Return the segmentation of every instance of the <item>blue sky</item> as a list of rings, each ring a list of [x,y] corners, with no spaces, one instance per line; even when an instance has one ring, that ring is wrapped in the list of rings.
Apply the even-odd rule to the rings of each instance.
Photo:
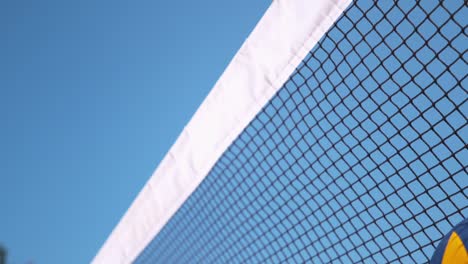
[[[0,241],[9,251],[9,263],[83,263],[90,261],[179,134],[270,3],[266,0],[256,1],[241,0],[235,1],[113,1],[107,0],[57,1],[0,0],[0,114],[1,118],[0,141]]]

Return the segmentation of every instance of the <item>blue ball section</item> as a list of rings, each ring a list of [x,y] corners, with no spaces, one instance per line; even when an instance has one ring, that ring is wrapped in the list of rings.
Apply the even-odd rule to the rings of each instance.
[[[437,247],[431,259],[430,264],[455,263],[459,263],[468,262],[468,257],[466,253],[464,255],[463,253],[468,251],[468,218],[467,218],[458,224],[447,234],[446,234]],[[454,235],[459,239],[458,241],[453,239]],[[458,259],[463,257],[461,256],[465,256],[465,259]]]
[[[442,237],[468,215],[467,88],[466,25],[468,14],[463,0],[382,1],[356,0],[304,60],[287,82],[224,153],[201,184],[161,231],[138,257],[136,263],[349,263],[428,262]]]

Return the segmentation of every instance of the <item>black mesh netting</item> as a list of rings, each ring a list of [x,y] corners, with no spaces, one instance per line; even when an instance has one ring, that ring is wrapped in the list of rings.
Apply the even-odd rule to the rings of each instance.
[[[241,263],[278,262],[346,263],[427,262],[441,238],[455,225],[468,216],[467,127],[466,29],[467,9],[463,0],[382,1],[356,0],[344,13],[331,29],[312,50],[282,88],[224,153],[203,182],[137,259],[136,263],[219,263],[232,262]]]

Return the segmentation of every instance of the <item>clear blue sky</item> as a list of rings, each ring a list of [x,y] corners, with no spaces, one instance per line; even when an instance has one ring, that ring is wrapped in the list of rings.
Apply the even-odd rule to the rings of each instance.
[[[270,0],[252,1],[247,0],[227,1],[147,1],[85,0],[81,1],[47,0],[42,1],[22,0],[0,0],[0,156],[0,241],[9,251],[9,263],[85,263],[90,261],[179,134],[270,3]]]

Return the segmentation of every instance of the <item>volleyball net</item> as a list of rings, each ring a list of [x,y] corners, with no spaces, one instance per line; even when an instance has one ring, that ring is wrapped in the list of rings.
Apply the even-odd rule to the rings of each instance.
[[[253,89],[251,98],[218,95],[216,88],[232,80],[229,68],[204,104],[209,108],[230,103],[236,109],[236,98],[255,101],[255,107],[245,107],[245,125],[236,121],[238,132],[229,126],[224,130],[217,128],[226,124],[217,122],[199,129],[207,135],[203,144],[212,140],[218,151],[203,150],[202,155],[190,160],[192,170],[177,165],[177,153],[185,153],[199,146],[184,138],[197,139],[196,133],[181,136],[175,146],[178,151],[172,150],[157,170],[164,172],[166,166],[175,168],[180,176],[163,195],[176,205],[166,207],[157,199],[158,187],[168,182],[155,172],[156,179],[138,196],[150,201],[132,205],[134,213],[125,216],[120,225],[126,227],[109,238],[110,248],[103,248],[95,261],[112,251],[122,262],[149,263],[288,263],[292,262],[331,263],[349,263],[428,262],[441,238],[455,225],[468,216],[467,88],[466,21],[468,14],[464,0],[381,1],[357,0],[350,3],[343,1],[322,1],[316,21],[311,34],[303,36],[301,44],[294,56],[285,51],[280,73],[268,74],[279,77],[250,81],[246,90]],[[254,41],[265,27],[262,23],[276,18],[274,14],[288,11],[287,1],[276,1],[246,42]],[[303,23],[295,15],[314,16],[314,4],[298,1],[304,5],[297,8],[294,15],[282,16],[298,23]],[[126,247],[125,233],[143,242],[134,247]],[[267,93],[256,92],[254,87],[265,83],[276,88]],[[220,119],[239,120],[226,110],[219,113]],[[297,61],[288,74],[283,61]],[[197,122],[197,115],[204,115],[203,104],[191,122]],[[242,88],[236,82],[229,91]],[[193,181],[190,173],[202,175]],[[218,133],[226,134],[216,141]],[[292,34],[305,34],[301,29]],[[143,223],[131,219],[144,218]]]

